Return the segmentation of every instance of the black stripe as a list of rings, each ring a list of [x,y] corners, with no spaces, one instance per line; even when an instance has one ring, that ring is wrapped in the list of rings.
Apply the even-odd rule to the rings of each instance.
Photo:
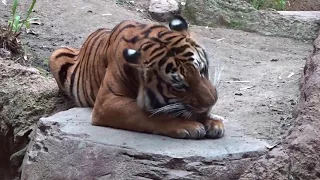
[[[164,50],[162,51],[161,51],[153,56],[149,58],[151,59],[149,60],[153,60],[158,58],[159,57],[164,55],[165,50]]]
[[[147,45],[142,48],[143,51],[145,51],[154,46],[156,44],[151,43]]]
[[[173,36],[171,36],[164,39],[167,41],[173,40],[171,39],[178,37],[175,35]]]
[[[86,64],[83,65],[82,63],[88,63],[88,57],[86,57],[87,53],[86,53],[88,49],[89,48],[85,48],[85,50],[82,55],[81,57],[83,58],[81,60],[78,64],[79,69],[79,73],[76,86],[77,93],[77,97],[80,104],[83,108],[83,103],[79,95],[79,83],[81,78],[83,82],[83,75],[84,71],[82,71],[82,68],[86,68],[86,67]],[[83,44],[83,48],[86,44],[87,46],[91,44],[90,50],[88,55],[90,56],[90,51],[91,53],[92,46],[91,42],[102,29],[99,29],[90,35],[87,39],[84,45]],[[84,82],[82,85],[83,95],[86,96],[84,90],[83,86]],[[87,101],[86,97],[84,97],[86,101]],[[87,104],[89,104],[88,102]]]
[[[169,43],[166,43],[157,38],[154,37],[150,37],[149,39],[160,44],[160,45],[167,44]]]
[[[66,57],[64,56],[71,58],[73,58],[77,55],[70,53],[64,52],[59,54],[55,57],[56,59],[62,57]]]
[[[165,71],[167,74],[170,73],[173,67],[173,63],[168,63],[165,69]]]
[[[159,28],[166,28],[164,26],[160,25],[155,25],[148,28],[148,29],[142,32],[142,35],[144,35],[144,38],[147,38],[152,31]]]
[[[127,42],[128,43],[132,43],[133,44],[139,41],[139,36],[136,36],[130,39],[125,39],[123,36],[123,40]]]
[[[167,104],[168,104],[170,99],[171,98],[169,98],[164,95],[162,83],[158,82],[157,86],[156,86],[158,91],[161,95],[166,105]],[[168,85],[169,84],[165,83],[167,89],[168,89]]]
[[[97,86],[99,84],[96,78],[96,76],[100,76],[97,74],[99,73],[97,68],[95,71],[95,62],[97,62],[99,58],[96,58],[98,50],[100,50],[100,47],[103,42],[103,41],[101,38],[100,41],[98,45],[95,50],[93,57],[93,58],[90,60],[94,62],[91,62],[91,70],[90,74],[88,74],[86,75],[90,77],[90,89],[91,91],[90,96],[93,101],[95,101],[94,91],[92,77],[94,81]],[[91,107],[92,106],[94,105],[90,103]],[[98,66],[101,66],[99,63]],[[101,37],[101,36],[102,35],[98,36]],[[89,68],[90,67],[86,68],[89,69]]]
[[[162,105],[157,98],[154,92],[149,88],[147,88],[146,93],[148,97],[149,98],[151,103],[151,107],[154,109],[161,108],[162,106]]]
[[[108,90],[113,94],[116,96],[123,96],[125,95],[118,94],[115,92],[114,91],[108,83],[107,84]]]
[[[79,83],[81,76],[81,67],[83,66],[80,65],[79,64],[82,62],[78,62],[80,63],[78,64],[79,66],[79,70],[78,77],[77,81],[76,88],[77,97],[81,107],[83,107],[83,103],[81,102],[81,98],[79,96]]]
[[[121,28],[117,34],[115,35],[114,39],[117,39],[120,34],[125,30],[127,29],[137,27],[135,25],[129,24]],[[113,36],[113,33],[117,30],[121,24],[120,23],[118,27],[117,25],[114,29],[114,32],[113,31],[112,34]]]
[[[82,84],[82,89],[84,97],[85,100],[87,105],[91,105],[88,92],[87,91],[87,86],[86,79],[89,78],[90,78],[89,80],[91,81],[90,74],[88,74],[89,69],[88,65],[90,60],[91,60],[90,58],[93,51],[93,49],[96,44],[96,40],[100,38],[101,34],[105,33],[102,31],[98,31],[100,32],[96,32],[93,37],[89,40],[88,45],[90,45],[89,54],[88,53],[87,57],[82,57],[87,59],[82,59],[85,61],[83,65],[85,66],[83,67],[84,66],[79,67],[81,68],[80,71],[81,73],[79,78],[78,81],[78,83],[81,76]],[[90,82],[89,83],[91,88],[91,86],[92,82]],[[80,99],[78,95],[79,102],[81,98]],[[84,69],[81,71],[82,67]],[[99,48],[98,46],[96,50]],[[88,49],[87,47],[86,51]],[[82,63],[84,61],[80,62]],[[94,60],[93,58],[92,60]],[[96,51],[95,52],[96,54]]]
[[[63,65],[62,65],[60,69],[58,75],[59,73],[59,79],[62,85],[64,85],[65,81],[66,81],[67,73],[68,69],[74,64],[71,63],[67,63]]]
[[[184,46],[172,48],[172,52],[173,51],[177,54],[184,52],[184,51],[191,46],[187,45],[184,45]]]
[[[182,37],[177,40],[172,44],[171,45],[171,46],[175,46],[176,45],[184,39],[186,38]]]
[[[137,90],[139,89],[138,80],[135,75],[137,73],[135,69],[129,65],[128,64],[124,64],[123,66],[123,70],[126,76],[127,77],[131,79],[127,79],[129,80],[125,82],[127,83],[125,84],[127,89],[130,90],[131,90],[132,94],[136,96],[138,94]]]
[[[164,65],[167,59],[166,55],[165,57],[162,58],[158,63],[159,69]]]
[[[156,48],[155,48],[151,51],[150,56],[151,56],[155,53],[163,49],[163,47],[161,46]],[[152,57],[151,59],[153,59]]]
[[[158,38],[162,38],[164,36],[168,34],[171,34],[175,32],[172,31],[162,31],[158,33]]]
[[[137,27],[135,25],[129,24],[125,26],[120,29],[119,32],[120,33],[125,30],[129,28]]]
[[[78,69],[79,65],[79,63],[78,63],[75,68],[71,76],[71,81],[69,91],[70,91],[70,95],[73,97],[74,97],[73,90],[74,83],[75,75]]]
[[[192,56],[195,55],[191,52],[187,52],[185,53],[181,56],[186,57]]]
[[[162,83],[158,82],[156,87],[158,91],[161,95],[166,105],[167,104],[168,104],[169,99],[164,95],[164,93]]]

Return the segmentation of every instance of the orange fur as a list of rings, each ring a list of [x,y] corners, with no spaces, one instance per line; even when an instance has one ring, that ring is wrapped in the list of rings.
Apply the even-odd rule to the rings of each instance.
[[[212,138],[218,138],[222,136],[224,131],[223,123],[219,120],[210,118],[209,114],[212,106],[217,102],[217,92],[208,79],[208,61],[204,51],[190,36],[184,18],[177,17],[170,22],[170,29],[162,25],[144,24],[133,21],[123,21],[110,31],[106,29],[99,29],[91,34],[87,39],[80,50],[69,48],[61,48],[53,52],[50,58],[49,67],[61,91],[74,99],[78,106],[85,107],[93,107],[92,118],[92,124],[96,125],[129,130],[133,131],[165,135],[176,138],[201,138],[205,136]]]

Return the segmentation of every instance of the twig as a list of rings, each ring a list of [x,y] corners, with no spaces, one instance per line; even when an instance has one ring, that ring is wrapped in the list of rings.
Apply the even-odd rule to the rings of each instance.
[[[288,78],[292,77],[294,74],[292,71],[287,77]]]
[[[226,38],[223,38],[215,40],[218,41],[218,42],[224,40]]]
[[[249,86],[245,87],[239,89],[241,90],[244,90],[253,88],[255,86]]]
[[[224,82],[231,83],[248,83],[252,81],[226,81]]]

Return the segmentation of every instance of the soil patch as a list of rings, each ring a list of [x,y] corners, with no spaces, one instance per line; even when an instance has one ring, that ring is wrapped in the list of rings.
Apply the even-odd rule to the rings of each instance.
[[[291,11],[320,11],[320,0],[289,0],[289,2],[287,4],[286,10]]]
[[[292,128],[289,132],[288,136],[284,139],[281,145],[276,147],[262,158],[256,162],[243,174],[242,178],[243,180],[252,179],[320,179],[320,163],[319,165],[320,158],[319,154],[320,140],[320,64],[320,35],[314,42],[314,50],[312,54],[308,59],[304,68],[304,71],[301,82],[300,87],[301,94],[296,113],[297,117]]]

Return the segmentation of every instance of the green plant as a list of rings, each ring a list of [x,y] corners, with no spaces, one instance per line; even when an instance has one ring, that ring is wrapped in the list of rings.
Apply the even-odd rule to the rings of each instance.
[[[286,6],[287,0],[249,0],[249,2],[254,8],[260,10],[258,9],[267,8],[273,8],[277,10],[284,10]]]
[[[19,14],[17,14],[17,12],[18,0],[14,0],[13,2],[12,11],[12,19],[8,20],[8,30],[12,32],[13,34],[20,33],[20,30],[24,24],[28,30],[30,27],[30,22],[36,18],[30,18],[30,15],[35,5],[36,1],[37,0],[33,0],[30,7],[29,8],[25,19],[21,21],[21,18]]]
[[[259,9],[265,4],[265,0],[251,0],[252,7],[253,6],[255,9]]]
[[[20,54],[23,48],[21,46],[20,39],[19,41],[18,37],[21,33],[21,29],[24,25],[28,30],[30,27],[31,21],[35,19],[36,18],[30,18],[30,16],[35,5],[36,1],[37,0],[32,0],[31,6],[29,8],[27,12],[26,17],[25,19],[21,20],[21,16],[17,13],[18,1],[19,0],[13,0],[12,11],[12,15],[8,21],[8,27],[6,28],[0,29],[0,48],[4,48],[15,54]]]
[[[273,8],[275,8],[277,10],[284,10],[286,6],[287,0],[275,0],[274,5],[273,3]]]

